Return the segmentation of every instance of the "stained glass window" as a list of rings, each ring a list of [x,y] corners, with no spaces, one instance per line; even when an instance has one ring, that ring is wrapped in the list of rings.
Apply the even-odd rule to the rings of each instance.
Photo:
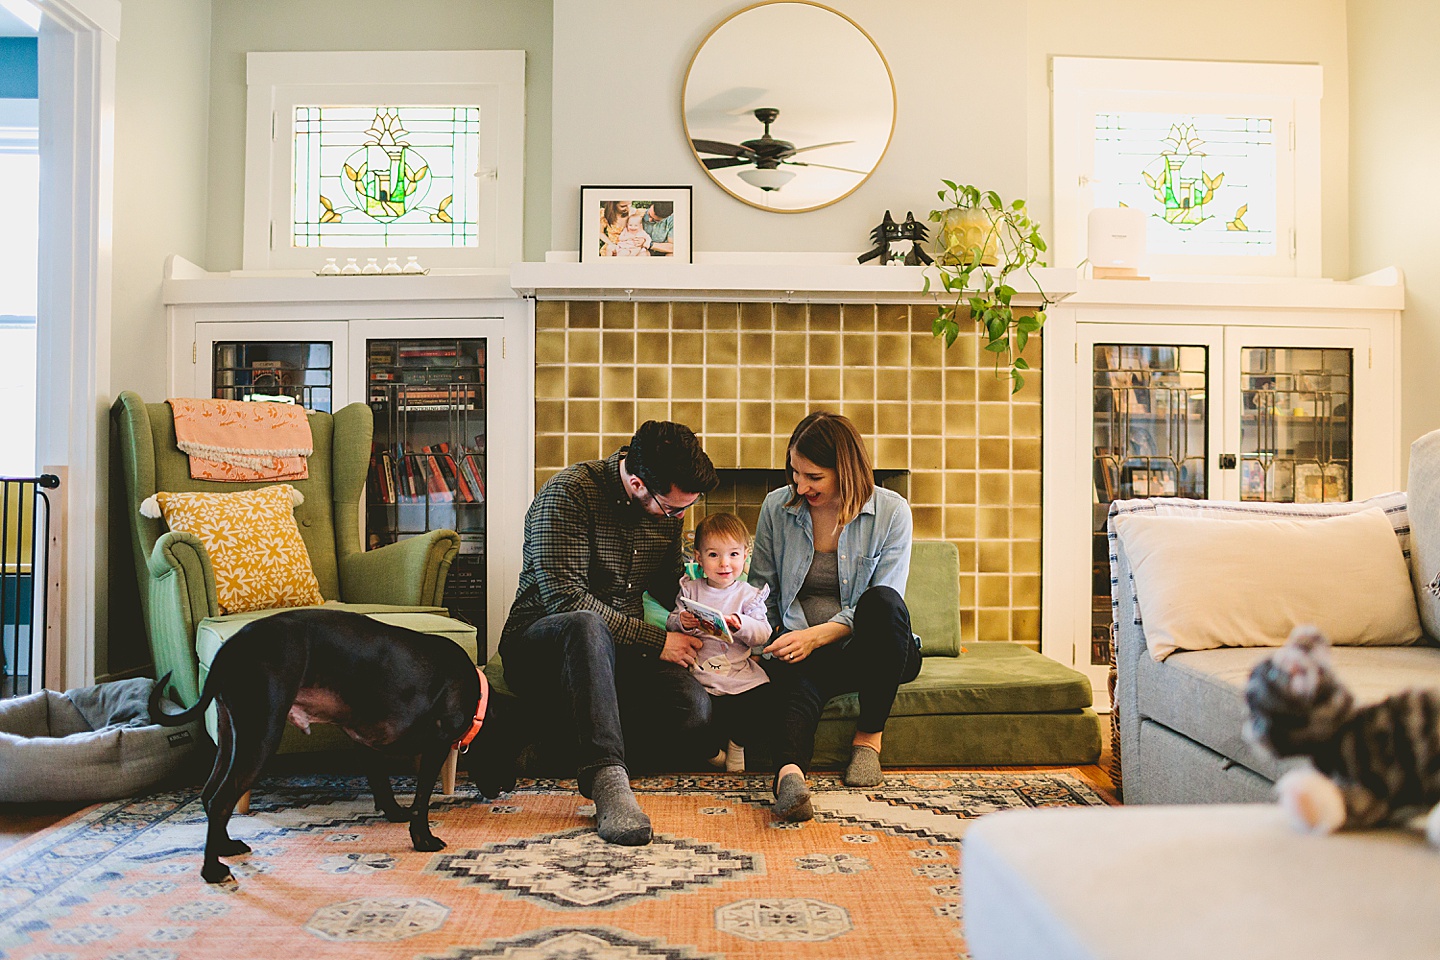
[[[1273,256],[1276,252],[1277,201],[1275,123],[1271,117],[1143,112],[1095,113],[1093,175],[1090,183],[1096,207],[1130,206],[1147,212],[1147,245],[1150,253],[1233,256]]]
[[[1053,264],[1082,265],[1089,256],[1089,212],[1121,205],[1145,211],[1147,252],[1138,268],[1145,275],[1320,276],[1320,134],[1321,66],[1309,64],[1054,57],[1052,63]]]
[[[294,168],[292,234],[295,247],[473,247],[478,244],[481,111],[478,106],[381,106],[363,107],[297,106],[294,111]]]

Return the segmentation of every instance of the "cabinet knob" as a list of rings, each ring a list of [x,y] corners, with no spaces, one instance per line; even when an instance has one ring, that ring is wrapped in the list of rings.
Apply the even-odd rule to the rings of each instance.
[[[1232,470],[1237,468],[1237,455],[1233,454],[1221,454],[1219,457],[1219,469],[1226,470]]]

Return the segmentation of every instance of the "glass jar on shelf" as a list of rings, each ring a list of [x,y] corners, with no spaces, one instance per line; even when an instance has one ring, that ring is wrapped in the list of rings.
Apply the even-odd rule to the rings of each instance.
[[[365,265],[364,265],[360,272],[365,275],[375,275],[381,273],[381,268],[376,257],[367,258]]]
[[[358,275],[362,272],[358,264],[357,258],[347,258],[345,265],[340,270],[341,275]]]
[[[386,263],[381,270],[382,274],[393,275],[401,274],[402,270],[397,257],[388,257]]]

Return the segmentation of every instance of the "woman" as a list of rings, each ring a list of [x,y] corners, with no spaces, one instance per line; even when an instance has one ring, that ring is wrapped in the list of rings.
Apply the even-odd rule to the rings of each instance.
[[[858,691],[861,709],[844,783],[854,786],[874,786],[882,781],[879,759],[883,731],[899,684],[913,680],[920,670],[920,651],[903,598],[911,554],[912,524],[908,503],[898,493],[875,486],[870,461],[857,428],[844,416],[816,411],[799,422],[786,448],[789,485],[768,494],[759,516],[749,582],[769,588],[768,615],[777,632],[766,649],[768,670],[780,685],[780,725],[776,745],[775,812],[784,820],[803,821],[814,815],[803,776],[812,758],[815,735],[823,705],[833,696]]]

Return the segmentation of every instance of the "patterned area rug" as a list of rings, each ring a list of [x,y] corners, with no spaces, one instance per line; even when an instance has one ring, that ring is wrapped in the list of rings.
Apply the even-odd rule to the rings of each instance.
[[[1073,772],[957,773],[927,771],[889,774],[881,787],[851,791],[832,777],[814,777],[816,819],[802,826],[772,820],[767,777],[723,774],[644,778],[634,782],[657,833],[649,847],[626,848],[602,843],[593,831],[593,805],[574,792],[573,781],[528,780],[496,802],[481,801],[463,784],[432,808],[433,829],[449,846],[439,853],[416,853],[404,828],[377,815],[362,777],[295,776],[262,781],[248,815],[231,820],[231,834],[251,844],[253,854],[229,860],[238,882],[207,886],[198,875],[206,821],[195,789],[94,806],[0,855],[0,956],[9,960],[182,960],[186,958],[413,958],[543,960],[700,960],[704,958],[964,958],[959,895],[959,842],[971,818],[1012,807],[1103,804],[1108,801]]]

